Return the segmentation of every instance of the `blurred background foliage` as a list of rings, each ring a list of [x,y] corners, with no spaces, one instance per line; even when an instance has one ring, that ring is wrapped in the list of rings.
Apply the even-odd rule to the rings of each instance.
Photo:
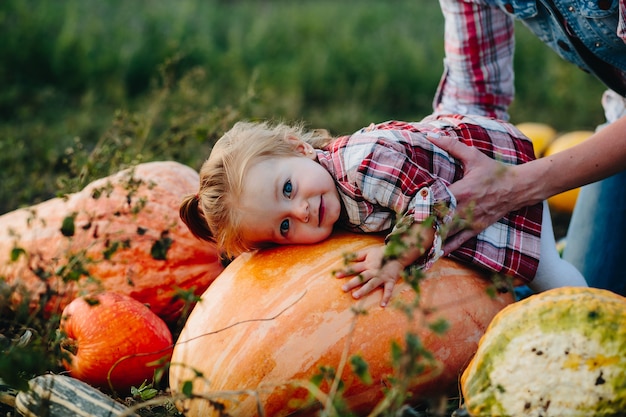
[[[199,169],[213,142],[238,119],[275,119],[305,122],[310,128],[325,127],[335,134],[346,134],[372,122],[394,119],[416,120],[428,114],[442,69],[443,49],[443,18],[436,0],[267,0],[263,1],[193,0],[1,0],[0,7],[0,161],[1,170],[0,213],[82,188],[87,182],[141,161],[173,159]],[[595,79],[563,61],[520,25],[517,31],[516,79],[517,97],[511,109],[512,122],[543,121],[562,131],[592,129],[604,119],[599,102],[603,88]]]

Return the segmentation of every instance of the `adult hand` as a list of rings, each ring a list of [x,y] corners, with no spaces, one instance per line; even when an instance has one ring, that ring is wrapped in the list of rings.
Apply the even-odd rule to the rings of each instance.
[[[432,143],[446,151],[462,163],[464,170],[464,177],[448,187],[457,200],[457,208],[456,215],[458,219],[453,224],[444,245],[444,253],[448,254],[461,246],[464,242],[473,237],[511,211],[518,209],[515,202],[512,187],[515,176],[514,167],[505,165],[490,158],[475,148],[470,147],[457,140],[446,137],[427,137]]]

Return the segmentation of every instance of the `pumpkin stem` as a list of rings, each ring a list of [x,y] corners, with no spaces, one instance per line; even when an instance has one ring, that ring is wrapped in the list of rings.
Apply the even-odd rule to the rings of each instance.
[[[61,349],[66,351],[75,356],[78,352],[78,344],[77,340],[69,338],[67,338],[62,341],[61,340],[60,347]]]

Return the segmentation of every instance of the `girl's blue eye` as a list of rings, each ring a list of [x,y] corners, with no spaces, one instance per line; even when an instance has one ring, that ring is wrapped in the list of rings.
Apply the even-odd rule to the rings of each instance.
[[[282,221],[280,225],[280,232],[282,236],[284,236],[288,233],[290,224],[289,225],[289,220],[286,219]]]
[[[284,197],[290,198],[292,191],[293,187],[292,184],[290,180],[287,180],[284,185],[283,188],[283,194],[286,196]]]

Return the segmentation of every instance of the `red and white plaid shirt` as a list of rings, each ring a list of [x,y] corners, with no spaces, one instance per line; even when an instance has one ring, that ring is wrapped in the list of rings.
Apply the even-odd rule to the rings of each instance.
[[[346,229],[362,232],[389,232],[402,216],[411,216],[416,221],[423,221],[433,214],[439,224],[446,224],[452,220],[456,203],[453,195],[449,192],[448,185],[463,176],[461,163],[426,139],[426,135],[446,135],[457,139],[506,164],[520,164],[534,159],[532,143],[512,125],[495,119],[479,116],[440,115],[427,117],[420,122],[408,122],[392,121],[370,126],[348,136],[339,137],[325,148],[317,151],[319,163],[331,173],[337,184],[344,210],[339,221]],[[486,229],[450,255],[455,258],[491,271],[516,277],[528,282],[534,278],[539,261],[542,212],[541,203],[511,213]],[[434,209],[445,205],[449,210]]]
[[[435,111],[441,113],[478,114],[497,118],[503,120],[509,120],[508,108],[514,96],[514,78],[513,59],[515,43],[513,17],[496,8],[487,6],[481,2],[450,0],[441,0],[440,5],[445,18],[445,48],[444,71],[433,104]]]
[[[445,47],[444,70],[433,104],[436,113],[449,114],[479,114],[509,120],[508,109],[514,95],[514,71],[513,64],[515,41],[514,31],[516,18],[520,19],[545,43],[565,59],[595,75],[608,86],[623,95],[626,88],[626,71],[624,54],[626,50],[626,0],[607,2],[584,1],[578,2],[558,2],[569,29],[564,32],[547,6],[549,2],[537,2],[529,0],[438,0],[445,19]],[[574,31],[590,53],[607,62],[600,68],[591,68],[588,60],[577,53],[575,45],[570,43],[568,35]],[[522,10],[519,17],[517,9]]]

